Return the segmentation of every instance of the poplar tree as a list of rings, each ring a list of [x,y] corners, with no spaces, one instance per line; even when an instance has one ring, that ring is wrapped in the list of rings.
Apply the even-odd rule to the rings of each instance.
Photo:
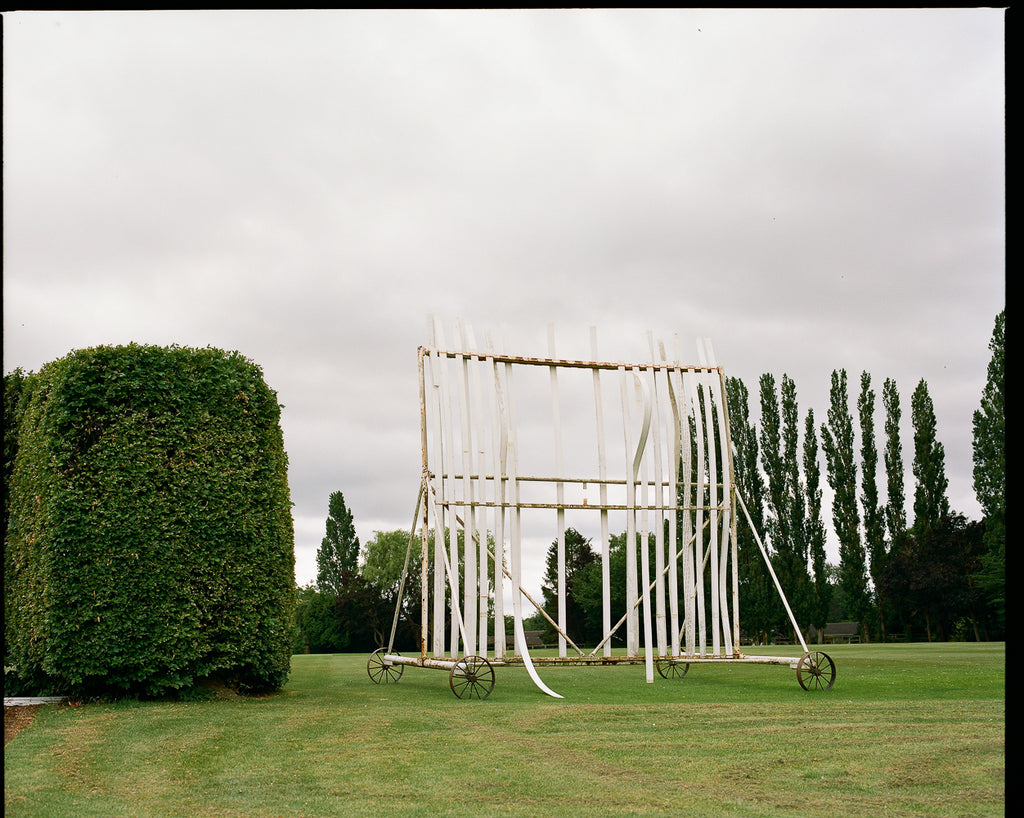
[[[806,575],[808,556],[804,535],[806,508],[803,484],[800,476],[799,453],[799,428],[798,407],[795,384],[785,373],[782,378],[781,389],[783,468],[785,475],[785,501],[790,539],[788,546],[795,559],[795,565],[801,567],[801,573]]]
[[[329,516],[326,521],[326,534],[317,553],[317,587],[320,592],[337,597],[341,595],[346,582],[345,575],[355,573],[357,569],[360,544],[355,532],[353,516],[347,507],[341,490],[331,493],[329,500]]]
[[[984,515],[985,539],[988,554],[983,558],[983,568],[977,579],[990,598],[995,615],[1000,624],[1005,621],[1005,309],[996,316],[995,325],[989,347],[992,353],[980,407],[973,415],[973,486]]]
[[[751,528],[755,529],[759,536],[764,530],[764,481],[758,466],[759,451],[756,427],[750,422],[748,389],[739,378],[726,377],[726,388],[731,438],[736,450],[734,461],[734,474],[738,491],[750,516],[752,525],[747,525],[744,518],[737,527],[737,555],[739,567],[740,596],[744,613],[742,620],[746,633],[760,637],[754,641],[765,641],[783,611],[772,581]]]
[[[860,539],[856,487],[857,467],[854,457],[854,440],[853,423],[849,410],[846,370],[832,372],[829,407],[826,424],[821,427],[822,443],[825,452],[828,482],[834,493],[832,513],[833,523],[840,549],[839,584],[847,606],[847,613],[864,627],[869,607],[864,552]]]
[[[809,408],[806,417],[803,450],[803,461],[807,510],[804,535],[813,571],[814,599],[810,614],[810,622],[816,627],[821,643],[831,605],[832,585],[829,581],[825,545],[825,531],[821,513],[820,466],[818,460],[818,443],[813,410]]]
[[[774,376],[769,373],[763,373],[759,379],[761,416],[760,446],[761,450],[761,464],[767,478],[767,497],[768,518],[766,524],[775,553],[780,553],[785,550],[788,537],[788,516],[786,508],[786,479],[781,450],[781,424],[778,400]]]
[[[886,443],[884,458],[887,480],[887,502],[885,508],[885,519],[891,548],[896,546],[906,532],[906,504],[904,484],[904,468],[900,435],[901,407],[896,381],[890,378],[883,383],[883,399],[886,415],[885,425]]]
[[[869,559],[870,576],[874,585],[882,639],[885,640],[885,620],[879,585],[886,558],[884,509],[880,506],[877,484],[877,466],[878,458],[874,432],[875,393],[871,386],[871,377],[865,370],[861,375],[861,390],[858,400],[858,407],[861,435],[861,461],[862,465],[861,504],[863,515],[865,548]]]
[[[937,440],[937,427],[933,404],[925,380],[921,379],[912,396],[911,406],[914,431],[914,456],[913,471],[915,482],[913,532],[917,538],[926,538],[928,534],[949,511],[949,504],[946,494],[948,482],[945,472],[944,446]]]
[[[781,435],[781,419],[774,375],[765,372],[759,379],[760,393],[761,419],[760,443],[762,467],[767,479],[766,503],[767,513],[765,527],[769,535],[772,551],[770,558],[776,574],[785,592],[790,590],[789,549],[790,537],[787,498],[786,473],[783,461]],[[781,602],[772,621],[771,631],[778,629],[788,631],[790,626]]]
[[[782,464],[784,476],[784,510],[787,520],[788,540],[785,545],[784,574],[783,587],[789,597],[794,608],[798,623],[806,622],[813,609],[808,563],[809,556],[805,537],[806,515],[806,505],[803,482],[800,475],[799,416],[795,382],[784,373],[781,383],[782,453]]]

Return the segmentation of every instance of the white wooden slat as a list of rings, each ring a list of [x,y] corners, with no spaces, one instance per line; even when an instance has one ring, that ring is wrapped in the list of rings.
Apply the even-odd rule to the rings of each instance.
[[[504,507],[507,479],[507,416],[498,365],[493,356],[494,346],[489,332],[486,336],[489,369],[493,379],[495,403],[495,436],[493,454],[494,483],[493,490],[496,506],[495,515],[494,592],[495,630],[494,656],[498,659],[503,658],[506,649],[504,581],[503,570],[505,566],[506,545],[505,540],[505,511]]]
[[[602,576],[602,633],[609,634],[611,627],[610,551],[609,520],[607,506],[608,501],[607,470],[605,447],[605,433],[603,404],[600,381],[600,370],[595,368],[592,375],[595,399],[596,427],[597,436],[596,445],[598,461],[599,491],[599,502],[602,507],[600,513],[600,537]],[[591,358],[598,361],[598,349],[596,327],[590,326]],[[604,656],[611,656],[611,641],[606,639],[603,646]]]
[[[670,655],[674,657],[679,655],[680,635],[678,596],[678,567],[679,561],[675,556],[679,537],[678,512],[672,511],[669,517],[669,567],[668,582]],[[671,440],[667,448],[670,454],[669,463],[669,495],[673,501],[678,502],[679,494],[678,480],[681,455],[680,440],[680,423],[679,408],[674,381],[678,371],[671,369],[666,371],[667,398],[673,422]],[[666,350],[663,342],[659,342],[659,351],[662,362],[667,362]]]
[[[705,463],[704,424],[702,408],[703,402],[700,394],[699,371],[690,367],[691,380],[691,405],[693,409],[694,439],[696,445],[695,462],[695,528],[696,532],[695,549],[696,569],[694,579],[696,589],[695,604],[697,616],[697,629],[699,656],[705,656],[707,652],[707,621],[704,594],[703,567],[706,563],[707,549],[705,545],[705,527],[704,523],[706,499],[707,475]]]
[[[719,594],[723,641],[726,654],[732,654],[734,650],[732,629],[730,623],[727,567],[729,563],[731,533],[730,511],[731,503],[729,459],[731,454],[726,425],[726,397],[722,380],[720,374],[709,373],[708,378],[716,409],[716,435],[721,456],[720,472],[722,487],[721,542],[720,555]],[[704,342],[705,353],[709,366],[717,367],[710,339],[705,337]]]
[[[474,498],[486,499],[485,475],[487,461],[487,445],[491,438],[489,431],[490,416],[487,411],[488,403],[481,394],[481,358],[475,353],[479,352],[472,326],[468,322],[464,324],[467,342],[467,350],[470,354],[470,390],[471,424],[474,446],[471,452],[471,464],[475,466]],[[489,624],[488,607],[490,592],[490,580],[488,570],[488,529],[487,525],[488,507],[481,503],[474,521],[474,535],[476,546],[477,579],[474,584],[476,592],[475,609],[477,621],[476,652],[483,657],[487,654]]]
[[[704,397],[705,445],[708,461],[708,503],[710,510],[711,523],[709,529],[711,610],[712,654],[720,655],[721,642],[720,638],[719,567],[718,539],[720,519],[717,508],[718,504],[717,458],[715,444],[713,410],[712,399],[706,370],[701,371],[701,389]],[[698,340],[698,359],[702,367],[707,365],[706,356],[702,345]]]
[[[437,379],[439,386],[439,408],[438,421],[441,428],[442,446],[437,483],[440,512],[435,519],[435,659],[445,656],[445,638],[443,633],[446,613],[444,603],[444,550],[448,548],[448,561],[457,563],[457,528],[453,522],[446,520],[447,498],[454,497],[452,480],[455,447],[451,403],[451,392],[448,375],[448,357],[439,355],[435,349],[431,357],[432,369],[436,367]],[[459,627],[456,618],[451,616],[447,645],[451,656],[458,656]],[[439,320],[435,326],[436,344],[443,349],[445,344],[443,327]],[[438,629],[443,632],[437,637]],[[458,578],[454,581],[458,588]]]
[[[552,401],[556,488],[556,502],[559,507],[556,512],[557,538],[557,590],[558,638],[558,654],[561,658],[566,656],[567,645],[564,633],[566,629],[566,588],[564,483],[560,479],[563,475],[562,437],[560,405],[558,387],[557,366],[549,366]],[[555,348],[554,325],[548,324],[548,342],[549,354],[552,359],[556,358]]]
[[[642,497],[639,506],[641,513],[641,557],[642,593],[644,615],[643,620],[644,631],[645,667],[648,683],[653,682],[653,647],[652,618],[650,597],[651,583],[650,579],[649,542],[647,523],[646,497],[648,484],[644,467],[653,409],[648,387],[643,375],[637,375],[635,379],[641,398],[643,410],[643,419],[632,468],[632,479],[634,483],[640,478]]]
[[[466,620],[465,655],[476,654],[476,633],[475,629],[477,594],[477,564],[475,538],[477,507],[475,501],[472,461],[473,449],[468,356],[463,352],[467,349],[464,324],[459,319],[458,330],[459,350],[456,355],[456,378],[459,385],[461,437],[463,499],[461,516],[463,520],[463,614]]]
[[[654,592],[655,622],[655,631],[658,657],[668,656],[667,621],[665,575],[666,568],[665,551],[665,532],[664,495],[661,440],[662,410],[658,385],[658,370],[652,367],[649,371],[650,391],[652,407],[652,424],[650,440],[653,481],[652,487],[653,495],[652,509],[655,556],[655,588]],[[647,334],[651,364],[657,364],[653,336],[649,331]]]
[[[631,440],[631,429],[629,405],[630,399],[627,378],[633,378],[632,368],[628,370],[624,367],[619,367],[622,412],[626,471],[626,504],[628,509],[626,513],[626,602],[637,599],[636,550],[636,484],[632,469],[633,450]],[[639,653],[639,622],[636,607],[631,607],[627,610],[626,631],[626,648],[628,657],[636,657]]]

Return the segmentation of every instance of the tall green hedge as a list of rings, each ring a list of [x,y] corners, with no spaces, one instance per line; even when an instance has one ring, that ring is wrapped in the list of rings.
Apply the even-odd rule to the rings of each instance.
[[[77,350],[26,379],[11,486],[5,557],[5,691],[66,693],[82,695],[163,695],[214,677],[248,691],[273,690],[285,683],[290,667],[294,585],[293,527],[279,404],[258,366],[239,354],[215,350],[133,345]]]

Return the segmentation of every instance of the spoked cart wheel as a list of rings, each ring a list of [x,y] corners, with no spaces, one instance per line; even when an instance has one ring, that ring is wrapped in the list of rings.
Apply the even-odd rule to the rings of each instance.
[[[687,673],[689,668],[689,664],[675,658],[659,658],[655,660],[655,665],[658,672],[663,678],[672,680],[677,679],[682,679]]]
[[[806,690],[829,690],[833,686],[836,675],[836,669],[834,661],[825,653],[817,651],[811,651],[802,656],[797,666],[797,678],[802,688]]]
[[[386,662],[384,657],[388,651],[384,648],[379,648],[370,655],[367,665],[367,671],[372,681],[376,684],[384,684],[397,682],[403,674],[404,665]]]
[[[458,660],[450,672],[450,686],[455,695],[461,699],[485,699],[493,689],[495,682],[495,671],[487,659],[477,656],[467,656]]]

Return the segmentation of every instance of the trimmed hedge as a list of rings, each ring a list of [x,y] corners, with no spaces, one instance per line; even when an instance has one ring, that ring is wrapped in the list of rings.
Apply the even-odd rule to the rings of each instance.
[[[289,676],[294,595],[294,538],[279,406],[259,367],[236,352],[133,345],[80,350],[48,365],[26,380],[11,489],[5,557],[5,692],[161,696],[213,677],[251,693],[279,688]]]

